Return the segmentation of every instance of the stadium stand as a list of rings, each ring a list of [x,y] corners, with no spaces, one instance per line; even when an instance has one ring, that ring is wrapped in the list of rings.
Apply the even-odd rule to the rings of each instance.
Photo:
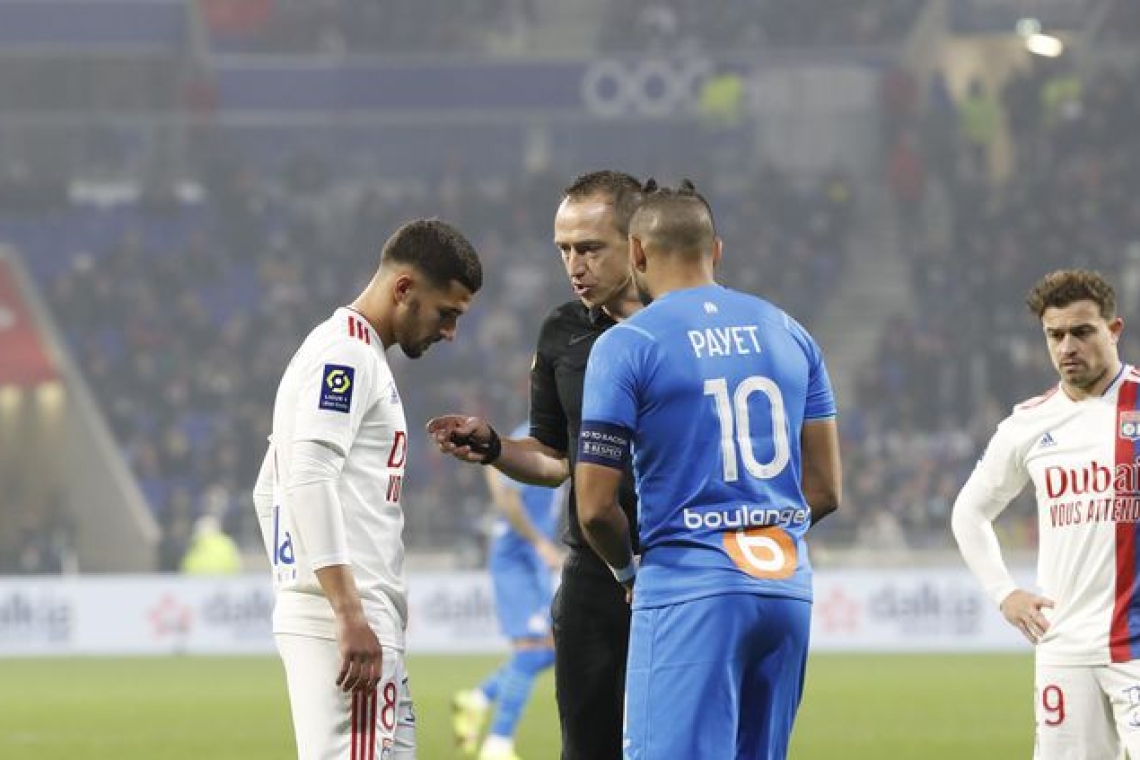
[[[1140,308],[1140,151],[1129,135],[1140,114],[1136,100],[1123,95],[1140,87],[1140,67],[1075,70],[1064,62],[1035,59],[1004,84],[997,105],[1015,151],[1008,176],[998,175],[984,153],[969,148],[965,129],[946,135],[964,101],[948,102],[938,86],[893,137],[909,144],[925,175],[911,204],[921,220],[907,244],[918,311],[897,315],[882,335],[878,352],[861,371],[854,403],[844,416],[845,454],[849,501],[859,507],[842,514],[822,532],[847,532],[873,541],[883,531],[911,548],[951,545],[945,526],[952,501],[997,422],[1017,403],[1047,390],[1053,376],[1039,329],[1024,305],[1024,296],[1037,277],[1055,268],[1084,267],[1101,270],[1118,285],[1118,310],[1128,321]],[[1025,495],[1004,523],[1006,546],[1031,546],[1037,519]],[[1122,359],[1134,362],[1140,357],[1140,335],[1130,328],[1123,339]],[[877,527],[861,523],[865,513]]]

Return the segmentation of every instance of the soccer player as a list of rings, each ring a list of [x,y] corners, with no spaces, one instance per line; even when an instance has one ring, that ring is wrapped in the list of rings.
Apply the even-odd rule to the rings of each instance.
[[[959,494],[952,511],[952,530],[966,563],[1005,618],[1036,646],[1035,684],[1036,760],[1099,758],[1140,757],[1140,590],[1137,585],[1137,523],[1140,519],[1140,373],[1120,360],[1117,347],[1124,321],[1116,314],[1114,289],[1099,273],[1081,270],[1059,270],[1046,275],[1030,291],[1026,303],[1041,323],[1049,355],[1060,379],[1054,388],[1019,405],[998,427],[976,467]],[[1037,495],[1039,541],[1037,578],[1040,594],[1020,588],[1006,568],[992,523],[1030,480]]]
[[[597,340],[587,368],[575,479],[583,532],[618,580],[632,590],[633,613],[626,687],[626,760],[784,758],[801,694],[807,657],[812,588],[805,536],[809,526],[839,506],[840,474],[836,410],[821,351],[805,329],[772,303],[716,285],[713,273],[722,253],[708,205],[687,181],[677,190],[646,186],[646,197],[630,222],[630,250],[637,287],[649,305]],[[625,467],[632,460],[638,487],[641,561],[635,565],[628,519],[615,500]]]
[[[397,343],[408,358],[419,358],[435,341],[454,339],[458,322],[482,284],[482,269],[475,250],[459,231],[439,220],[417,220],[400,227],[383,246],[377,271],[361,294],[349,306],[341,307],[309,334],[288,364],[276,393],[270,446],[255,488],[255,502],[277,589],[272,628],[285,667],[299,758],[306,760],[365,760],[376,757],[410,760],[415,757],[414,717],[403,657],[407,616],[402,541],[403,515],[400,502],[408,444],[403,405],[384,352]]]
[[[561,567],[562,553],[552,541],[558,526],[561,490],[518,483],[490,468],[485,474],[498,517],[493,527],[488,566],[493,584],[497,615],[501,629],[510,638],[512,653],[509,661],[474,689],[458,692],[453,701],[453,726],[459,746],[465,753],[473,753],[478,745],[479,733],[491,705],[496,705],[495,715],[477,760],[518,760],[514,750],[514,734],[538,675],[554,663],[554,654],[550,615],[552,593],[552,572]],[[522,425],[510,434],[514,439],[528,436],[529,426]]]
[[[581,176],[567,188],[554,220],[554,240],[577,299],[556,307],[541,325],[530,380],[530,435],[523,438],[501,438],[484,418],[452,414],[431,420],[428,427],[442,451],[464,461],[491,464],[510,477],[524,482],[555,486],[570,477],[581,418],[582,385],[589,351],[598,337],[642,307],[630,275],[627,239],[629,220],[641,197],[641,182],[626,174],[601,170]],[[584,539],[577,519],[575,484],[571,481],[564,541],[569,548],[552,609],[555,646],[555,680],[561,730],[562,760],[623,760],[621,743],[624,681],[630,614],[623,590]],[[635,521],[636,497],[630,472],[622,482],[620,501],[628,520]]]

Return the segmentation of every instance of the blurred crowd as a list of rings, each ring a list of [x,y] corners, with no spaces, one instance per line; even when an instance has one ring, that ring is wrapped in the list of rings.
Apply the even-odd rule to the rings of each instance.
[[[610,0],[606,5],[606,21],[601,24],[600,49],[615,52],[650,49],[673,52],[692,52],[701,50],[868,46],[899,39],[912,22],[925,0],[848,0],[838,3],[828,0],[757,0],[753,2],[725,0]]]
[[[904,75],[896,75],[890,95],[888,183],[898,202],[902,243],[910,263],[915,307],[912,313],[896,315],[882,335],[878,352],[863,370],[843,422],[847,505],[828,529],[855,535],[860,546],[950,546],[946,525],[953,500],[996,425],[1016,404],[1044,392],[1057,383],[1037,320],[1024,305],[1027,292],[1041,275],[1056,268],[1086,267],[1101,270],[1116,284],[1119,312],[1128,321],[1140,311],[1140,147],[1130,136],[1140,114],[1140,101],[1128,95],[1140,89],[1140,68],[1077,71],[1068,61],[1037,58],[998,89],[975,80],[955,99],[939,76],[924,89]],[[1036,516],[1030,495],[1024,493],[1000,525],[1010,546],[1029,546],[1036,537]],[[1140,333],[1126,328],[1120,353],[1124,361],[1140,362]]]
[[[495,177],[454,164],[437,176],[400,181],[342,176],[335,151],[316,154],[299,143],[293,160],[268,164],[203,128],[202,195],[147,192],[135,199],[68,200],[66,178],[37,176],[8,155],[0,172],[0,238],[21,249],[163,531],[155,567],[178,570],[204,524],[217,526],[249,550],[261,546],[249,493],[265,448],[276,381],[305,333],[362,289],[391,230],[411,217],[440,216],[465,230],[485,260],[485,286],[454,341],[415,361],[389,354],[404,397],[411,438],[405,505],[409,547],[479,551],[486,503],[480,471],[439,457],[421,432],[428,418],[452,410],[488,415],[502,429],[526,418],[526,380],[538,325],[550,307],[572,297],[551,234],[552,217],[569,177],[541,169]],[[818,546],[878,549],[950,547],[947,523],[953,499],[998,421],[1015,405],[1055,383],[1038,325],[1023,303],[1030,285],[1051,268],[1082,266],[1100,269],[1114,281],[1125,320],[1140,311],[1140,146],[1129,137],[1140,116],[1140,69],[1121,65],[1078,69],[1069,57],[1033,60],[1000,85],[981,79],[953,86],[939,73],[922,82],[904,69],[885,68],[882,78],[883,183],[893,199],[899,241],[908,266],[914,309],[889,318],[874,353],[843,392],[844,508],[813,532]],[[815,177],[788,176],[774,165],[744,163],[713,168],[716,182],[693,178],[710,197],[726,247],[721,282],[766,296],[811,327],[830,285],[840,289],[854,230],[862,222],[857,181],[838,168]],[[216,52],[480,52],[536,22],[535,0],[396,1],[380,4],[337,0],[199,0]],[[601,50],[618,53],[631,44],[673,52],[720,48],[868,46],[899,38],[925,4],[919,0],[697,2],[693,0],[607,0]],[[0,572],[55,572],[73,564],[71,527],[58,508],[18,507],[2,516],[14,529],[0,533]],[[1033,508],[1025,495],[999,525],[1009,546],[1029,546],[1036,536]],[[1130,2],[1103,5],[1102,37],[1133,38],[1140,32],[1140,18]],[[1140,360],[1140,342],[1129,328],[1122,358]],[[204,113],[217,104],[201,96]]]
[[[276,382],[304,333],[358,293],[376,267],[382,242],[399,223],[417,216],[438,215],[460,226],[476,244],[487,272],[484,290],[460,325],[459,338],[412,363],[395,350],[389,356],[403,392],[412,445],[405,499],[409,546],[478,550],[486,500],[480,471],[439,457],[420,431],[431,416],[450,411],[488,414],[503,429],[525,420],[527,375],[538,325],[552,306],[572,298],[551,234],[554,211],[570,178],[539,173],[494,183],[453,173],[423,192],[397,192],[385,185],[345,187],[333,181],[298,181],[295,173],[269,175],[236,165],[209,187],[206,200],[194,203],[148,200],[106,208],[89,206],[42,212],[0,213],[0,234],[23,250],[163,530],[158,568],[177,569],[200,516],[218,516],[226,532],[249,548],[261,545],[248,495],[265,449]],[[810,324],[819,287],[840,277],[853,215],[854,191],[841,173],[799,184],[772,168],[761,168],[732,194],[711,192],[722,234],[729,242],[722,279],[739,287],[768,293]]]
[[[218,52],[263,53],[297,53],[339,55],[350,53],[414,53],[423,51],[480,52],[525,35],[535,24],[535,0],[386,0],[382,2],[361,2],[357,0],[198,0],[214,46]]]

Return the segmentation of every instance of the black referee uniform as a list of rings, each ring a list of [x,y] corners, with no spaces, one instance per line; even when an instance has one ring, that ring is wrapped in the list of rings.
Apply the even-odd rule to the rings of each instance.
[[[570,548],[552,610],[556,655],[555,668],[557,700],[561,722],[562,760],[621,760],[625,670],[631,614],[623,586],[617,583],[607,565],[588,545],[578,521],[575,490],[572,479],[563,539]],[[573,471],[581,419],[584,376],[591,347],[598,336],[616,323],[601,308],[589,309],[577,300],[556,307],[542,324],[530,380],[530,435],[545,445],[567,454]],[[636,540],[636,498],[632,472],[626,471],[619,498]]]

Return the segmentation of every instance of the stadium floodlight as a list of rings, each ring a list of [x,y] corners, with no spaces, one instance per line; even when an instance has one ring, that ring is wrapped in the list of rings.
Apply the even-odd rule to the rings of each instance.
[[[1050,35],[1041,33],[1037,33],[1026,37],[1025,42],[1026,49],[1033,54],[1051,58],[1055,58],[1061,55],[1064,50],[1064,44],[1060,38]]]

